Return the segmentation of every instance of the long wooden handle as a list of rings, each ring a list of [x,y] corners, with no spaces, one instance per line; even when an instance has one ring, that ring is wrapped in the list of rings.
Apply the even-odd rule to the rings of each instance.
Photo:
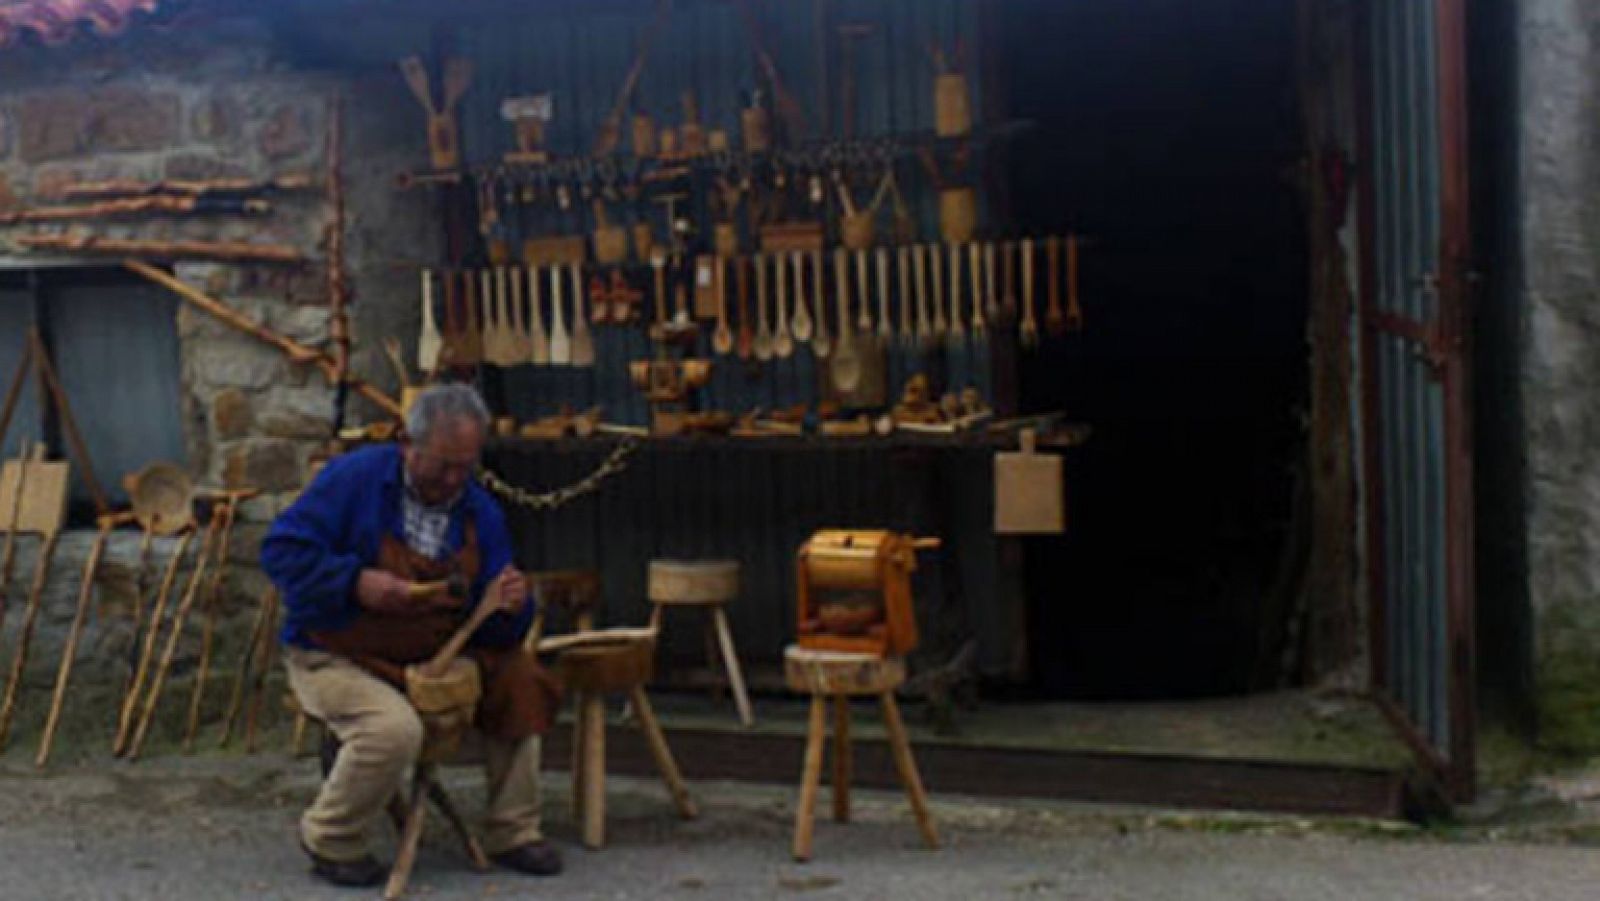
[[[225,323],[277,348],[288,356],[295,363],[313,363],[332,384],[338,377],[337,363],[325,353],[300,344],[255,322],[236,310],[188,285],[162,270],[138,260],[125,260],[124,267],[172,291],[185,300],[216,317]],[[345,379],[359,394],[393,416],[403,416],[404,412],[399,403],[359,377],[346,373]]]
[[[82,575],[75,612],[59,665],[49,713],[35,761],[36,767],[44,768],[50,756],[64,703],[65,695],[78,645],[80,641],[99,563],[113,524],[109,518],[102,520]]]
[[[433,657],[423,665],[423,671],[429,676],[443,676],[471,637],[489,618],[501,609],[498,599],[494,596],[499,590],[503,575],[491,581],[468,619]]]

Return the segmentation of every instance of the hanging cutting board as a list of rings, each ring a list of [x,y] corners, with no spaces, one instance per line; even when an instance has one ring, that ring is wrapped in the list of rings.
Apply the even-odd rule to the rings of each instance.
[[[32,459],[6,461],[0,471],[0,532],[12,531],[12,517],[15,516],[15,531],[48,535],[59,531],[64,520],[71,465],[65,461],[47,461],[36,451]],[[21,485],[22,493],[19,506],[17,496],[19,480],[23,480]],[[21,470],[26,465],[25,481]]]
[[[1034,430],[1028,429],[1020,433],[1021,449],[1017,452],[1000,452],[995,455],[994,468],[995,512],[994,531],[999,535],[1062,534],[1065,528],[1063,461],[1058,455],[1035,453],[1036,437]]]

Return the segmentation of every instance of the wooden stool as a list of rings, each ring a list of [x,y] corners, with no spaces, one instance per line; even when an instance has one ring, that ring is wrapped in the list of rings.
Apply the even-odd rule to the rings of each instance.
[[[739,593],[739,565],[737,561],[692,561],[654,560],[649,563],[647,594],[653,606],[650,628],[659,632],[666,607],[673,606],[710,608],[720,653],[734,697],[741,723],[747,727],[753,724],[753,714],[725,608],[726,604],[737,598]]]
[[[874,655],[812,650],[792,645],[785,652],[785,676],[791,690],[811,696],[809,723],[793,844],[793,857],[801,862],[811,859],[816,797],[820,781],[829,700],[833,706],[833,811],[836,822],[848,822],[850,814],[849,789],[852,765],[849,731],[850,717],[849,703],[852,696],[877,696],[880,700],[893,758],[921,834],[929,847],[938,848],[939,840],[893,691],[905,681],[905,666],[902,658],[881,658]]]
[[[404,802],[398,794],[389,799],[388,813],[400,837],[397,852],[384,889],[383,897],[391,901],[404,893],[417,856],[424,825],[426,802],[432,802],[459,837],[473,867],[481,872],[490,870],[490,863],[480,843],[438,779],[436,769],[441,758],[449,756],[456,749],[431,748],[425,745],[413,770],[409,796]],[[319,757],[324,779],[331,770],[341,745],[332,732],[324,727]]]
[[[527,638],[527,646],[556,653],[555,670],[574,697],[575,706],[572,768],[574,820],[581,824],[585,846],[594,849],[603,848],[605,831],[605,694],[625,692],[680,816],[690,820],[698,814],[643,687],[654,671],[655,630],[592,630],[593,609],[600,601],[600,578],[594,571],[576,570],[529,574],[530,584],[543,605]],[[570,614],[577,630],[573,635],[543,638],[545,615],[558,608]]]

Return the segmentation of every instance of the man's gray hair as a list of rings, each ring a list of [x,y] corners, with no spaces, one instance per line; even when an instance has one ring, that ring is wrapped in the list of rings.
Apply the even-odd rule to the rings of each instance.
[[[483,400],[472,386],[460,383],[437,384],[426,388],[415,398],[406,414],[406,429],[412,441],[418,444],[426,444],[434,428],[442,422],[467,419],[476,423],[487,433],[490,421],[490,414]]]

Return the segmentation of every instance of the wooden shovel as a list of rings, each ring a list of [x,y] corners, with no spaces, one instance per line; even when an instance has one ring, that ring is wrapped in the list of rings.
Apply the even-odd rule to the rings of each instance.
[[[857,280],[857,296],[859,297],[860,305],[857,321],[857,331],[863,336],[870,335],[873,330],[869,289],[869,256],[867,250],[855,250],[855,264]]]
[[[481,283],[483,287],[485,316],[484,335],[484,360],[493,366],[502,367],[516,364],[509,353],[512,340],[508,322],[506,273],[504,266],[495,266],[492,270],[484,269],[481,275]]]
[[[1083,327],[1083,315],[1080,302],[1079,283],[1079,238],[1075,235],[1069,235],[1067,239],[1067,282],[1068,304],[1063,325],[1065,330],[1074,332],[1081,331]]]
[[[547,365],[550,361],[550,353],[549,338],[546,332],[542,308],[540,271],[538,266],[530,263],[526,270],[531,327],[530,331],[531,347],[528,361],[535,365]]]
[[[426,375],[434,372],[438,365],[442,342],[434,312],[433,271],[425,267],[421,273],[421,302],[422,306],[421,327],[417,348],[417,362],[418,370]]]
[[[926,349],[935,339],[929,309],[929,301],[927,289],[927,245],[918,244],[913,247],[915,293],[916,297],[916,325],[915,332],[918,343]]]
[[[19,445],[19,453],[15,463],[16,478],[10,505],[8,525],[2,561],[0,561],[0,625],[3,625],[6,604],[4,594],[9,586],[14,566],[17,533],[21,524],[22,502],[27,480],[30,442],[25,440]]]
[[[886,348],[894,334],[890,313],[890,258],[888,248],[879,246],[875,252],[877,277],[878,309],[877,335],[880,346]]]
[[[589,317],[586,313],[581,264],[575,262],[569,265],[572,292],[574,299],[574,324],[572,342],[572,365],[580,367],[592,367],[595,363],[595,347],[589,321]]]
[[[896,250],[897,262],[899,317],[898,341],[902,348],[908,348],[914,345],[916,334],[913,324],[913,296],[911,270],[912,248],[908,245],[901,245]]]
[[[973,304],[971,327],[975,340],[981,338],[986,330],[985,307],[993,304],[992,298],[984,296],[983,265],[983,254],[981,245],[977,243],[968,244],[969,256],[969,273]]]
[[[930,271],[933,309],[932,340],[936,341],[947,334],[947,322],[945,315],[943,280],[943,262],[941,256],[941,244],[936,242],[929,245]]]
[[[550,282],[552,313],[552,322],[550,336],[550,361],[552,365],[565,366],[572,364],[572,347],[565,323],[561,294],[562,273],[559,266],[550,266]]]
[[[998,287],[996,243],[990,242],[985,244],[983,250],[986,287],[987,316],[990,323],[998,323],[1002,315]]]

